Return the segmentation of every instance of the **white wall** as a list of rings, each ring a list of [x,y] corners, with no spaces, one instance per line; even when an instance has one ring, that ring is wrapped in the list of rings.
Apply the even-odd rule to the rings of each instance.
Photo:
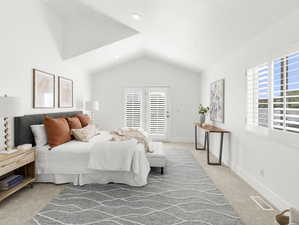
[[[107,71],[97,73],[92,76],[92,94],[93,98],[99,100],[100,104],[100,111],[96,114],[96,119],[101,128],[111,130],[124,125],[123,112],[123,91],[125,87],[140,86],[170,86],[171,116],[171,126],[170,139],[174,141],[184,141],[188,142],[193,141],[193,128],[192,123],[197,119],[197,109],[199,102],[199,98],[200,75],[173,65],[145,56],[117,66]]]
[[[24,104],[24,113],[28,114],[55,111],[62,111],[58,108],[51,110],[38,110],[32,109],[32,85],[33,81],[32,76],[32,69],[35,68],[59,75],[65,76],[74,80],[74,101],[77,108],[82,108],[82,101],[90,97],[89,90],[89,81],[88,76],[84,74],[77,68],[67,62],[62,60],[60,53],[61,47],[61,39],[62,25],[55,15],[48,12],[39,0],[28,0],[24,1],[12,0],[1,1],[0,16],[0,96],[6,94],[10,96],[16,96],[21,97]],[[63,109],[69,111],[73,109]]]
[[[230,138],[225,139],[224,161],[240,174],[244,179],[252,185],[270,201],[279,208],[285,208],[291,206],[299,207],[299,181],[298,177],[299,165],[298,161],[299,157],[299,145],[295,147],[282,142],[283,138],[282,135],[274,136],[270,135],[257,135],[245,130],[246,100],[246,81],[245,72],[247,68],[253,67],[290,52],[299,50],[299,11],[284,19],[279,23],[271,26],[265,31],[249,42],[239,51],[234,54],[226,57],[223,61],[219,62],[204,74],[202,85],[202,101],[209,104],[209,84],[214,81],[225,77],[225,124],[216,124],[225,128],[232,132]],[[212,143],[216,149],[216,144],[218,140],[214,138]]]

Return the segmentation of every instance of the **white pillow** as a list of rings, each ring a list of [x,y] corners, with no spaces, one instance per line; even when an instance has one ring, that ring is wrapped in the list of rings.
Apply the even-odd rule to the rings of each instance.
[[[47,145],[48,141],[46,132],[45,127],[43,124],[38,124],[40,125],[32,125],[30,126],[35,140],[36,146],[37,147],[39,147]]]
[[[76,140],[80,141],[87,142],[93,137],[98,134],[98,130],[97,130],[95,125],[91,124],[90,124],[85,127],[80,129],[72,129],[72,134],[75,138]]]

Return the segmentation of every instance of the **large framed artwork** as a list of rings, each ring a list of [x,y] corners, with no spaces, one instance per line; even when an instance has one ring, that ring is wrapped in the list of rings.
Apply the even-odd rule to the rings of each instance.
[[[211,121],[222,122],[223,124],[224,120],[224,86],[225,80],[223,79],[211,83],[210,90],[210,117]]]
[[[33,108],[54,108],[55,106],[55,75],[40,70],[34,69],[33,70]]]
[[[58,78],[58,97],[59,101],[58,102],[59,108],[72,108],[73,106],[73,81],[70,79],[60,76]]]

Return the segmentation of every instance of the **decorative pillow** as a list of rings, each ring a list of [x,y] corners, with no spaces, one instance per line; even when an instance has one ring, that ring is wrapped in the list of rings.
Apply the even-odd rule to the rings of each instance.
[[[70,127],[70,129],[78,129],[82,128],[81,122],[80,121],[78,117],[70,117],[66,118],[68,123]]]
[[[87,125],[91,124],[91,120],[89,116],[86,114],[77,114],[76,117],[78,117],[79,121],[80,120],[82,127],[86,127]]]
[[[72,133],[76,140],[80,141],[87,142],[98,133],[98,132],[95,125],[91,124],[83,128],[79,129],[72,129]]]
[[[69,126],[67,120],[64,118],[56,118],[56,119],[46,116],[44,119],[44,123],[47,136],[48,140],[48,143],[50,147],[54,147],[62,144],[67,142],[71,140],[71,134]]]
[[[47,145],[48,141],[46,132],[44,124],[39,124],[37,125],[32,125],[30,126],[35,140],[36,147],[40,147],[46,145]]]

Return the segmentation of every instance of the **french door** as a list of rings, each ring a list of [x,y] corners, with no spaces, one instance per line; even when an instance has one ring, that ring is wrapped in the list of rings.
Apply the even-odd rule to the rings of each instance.
[[[167,140],[168,135],[169,131],[169,122],[170,116],[169,112],[169,108],[168,87],[135,87],[133,88],[125,88],[124,96],[125,102],[125,114],[124,118],[126,127],[137,128],[142,128],[147,131],[154,140]]]

